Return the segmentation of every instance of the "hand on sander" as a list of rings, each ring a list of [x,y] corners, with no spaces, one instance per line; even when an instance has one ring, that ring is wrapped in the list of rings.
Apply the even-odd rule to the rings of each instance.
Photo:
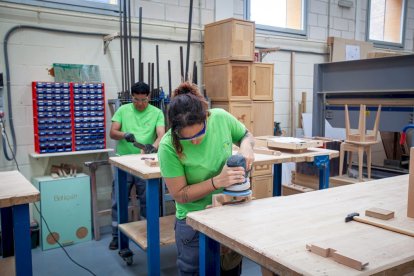
[[[245,180],[244,182],[235,184],[225,188],[223,192],[223,193],[231,195],[238,196],[250,195],[251,193],[250,187],[250,183],[246,169],[246,162],[245,158],[241,155],[237,154],[238,155],[233,155],[228,158],[227,162],[227,166],[230,167],[242,167],[246,170],[245,176]]]
[[[144,151],[146,154],[155,153],[157,152],[157,148],[150,144],[142,144],[136,141],[135,136],[131,133],[128,132],[124,134],[124,137],[127,142],[133,143],[134,146]]]

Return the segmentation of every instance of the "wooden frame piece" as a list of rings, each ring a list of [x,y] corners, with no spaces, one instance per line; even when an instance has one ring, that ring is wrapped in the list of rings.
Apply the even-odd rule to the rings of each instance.
[[[380,208],[374,208],[376,207],[365,210],[365,215],[367,216],[372,217],[384,220],[388,220],[392,218],[394,218],[394,211],[387,210]]]

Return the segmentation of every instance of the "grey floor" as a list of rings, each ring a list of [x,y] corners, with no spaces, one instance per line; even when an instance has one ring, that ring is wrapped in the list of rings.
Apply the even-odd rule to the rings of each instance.
[[[104,233],[99,241],[94,240],[65,247],[67,251],[73,259],[90,270],[97,275],[147,275],[147,262],[146,253],[137,246],[130,241],[130,247],[134,254],[134,261],[131,266],[127,266],[125,262],[119,257],[117,251],[110,251],[108,247],[111,237],[110,233]],[[78,276],[91,275],[71,262],[61,248],[43,251],[38,247],[32,250],[33,268],[33,273],[36,276],[53,275],[65,276],[63,275],[74,275]],[[170,276],[178,275],[176,264],[176,248],[174,244],[171,246],[166,246],[161,248],[161,275]],[[260,268],[257,264],[244,257],[243,262],[242,275],[261,275]]]

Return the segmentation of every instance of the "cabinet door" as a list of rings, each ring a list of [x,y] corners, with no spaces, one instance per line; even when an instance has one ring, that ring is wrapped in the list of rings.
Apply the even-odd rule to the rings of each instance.
[[[251,182],[252,196],[256,198],[257,199],[271,197],[273,196],[273,182],[272,175],[268,175],[264,176],[251,177]]]
[[[239,103],[231,102],[230,105],[230,113],[234,116],[241,122],[245,125],[248,130],[252,132],[253,121],[252,108],[251,103]]]
[[[274,64],[260,63],[253,63],[251,73],[252,78],[251,87],[251,94],[253,100],[273,100],[273,96],[274,70]]]
[[[251,67],[250,63],[243,63],[231,62],[230,65],[229,79],[230,81],[230,100],[250,100],[250,83],[251,79],[250,74],[250,67]]]
[[[255,101],[252,103],[253,109],[253,116],[254,120],[253,129],[253,135],[258,136],[273,135],[274,108],[274,102],[270,101],[264,102],[266,101]]]

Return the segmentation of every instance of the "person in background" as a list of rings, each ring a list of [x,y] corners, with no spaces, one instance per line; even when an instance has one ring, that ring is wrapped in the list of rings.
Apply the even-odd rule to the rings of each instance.
[[[121,105],[112,117],[112,123],[110,133],[111,138],[118,141],[116,151],[117,155],[148,153],[156,152],[160,141],[165,132],[165,124],[163,112],[159,109],[149,104],[149,98],[150,90],[148,85],[143,82],[137,82],[131,88],[132,103]],[[130,189],[135,183],[137,196],[140,202],[140,213],[142,217],[146,217],[146,204],[145,181],[132,175],[128,175],[128,182]],[[113,182],[112,189],[112,240],[109,245],[109,249],[114,250],[118,249],[117,200]],[[140,150],[133,145],[134,140],[145,145],[145,150]]]
[[[232,143],[240,147],[239,153],[246,158],[246,168],[250,169],[254,160],[254,142],[253,137],[243,124],[230,114],[222,109],[208,109],[208,104],[195,84],[184,82],[173,92],[173,97],[169,105],[168,117],[170,129],[161,140],[158,150],[158,156],[161,172],[170,193],[176,202],[176,212],[175,235],[178,254],[177,263],[180,275],[199,275],[199,233],[186,223],[186,217],[189,212],[201,210],[212,204],[212,194],[220,193],[225,187],[245,181],[245,169],[241,167],[228,167],[224,164],[232,154]],[[241,275],[241,256],[234,252],[237,257],[224,263],[222,257],[221,268],[221,275]]]

